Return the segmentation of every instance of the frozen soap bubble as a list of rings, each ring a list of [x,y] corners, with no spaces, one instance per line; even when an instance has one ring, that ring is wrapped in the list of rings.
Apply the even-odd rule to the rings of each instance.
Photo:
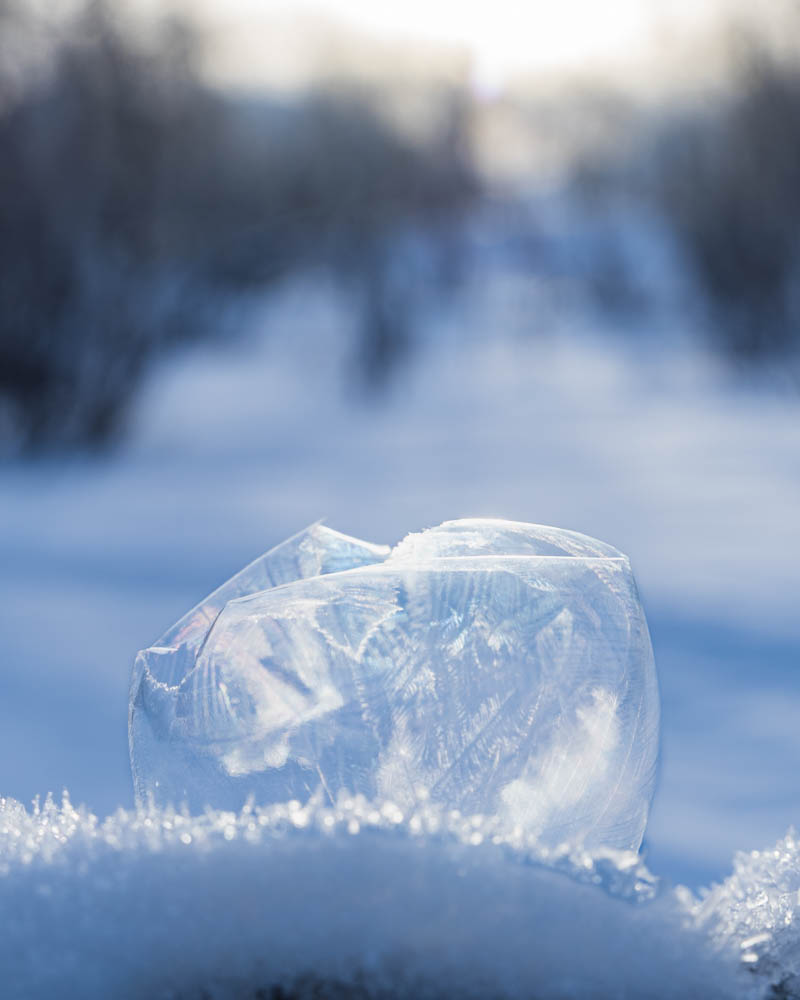
[[[636,850],[641,842],[654,783],[658,744],[658,693],[649,635],[628,559],[611,546],[574,532],[514,522],[475,519],[448,522],[405,539],[391,551],[315,525],[267,553],[225,584],[136,658],[131,687],[130,744],[137,798],[238,809],[250,795],[259,803],[359,794],[407,809],[428,798],[446,808],[495,817],[498,823],[553,846],[566,842]]]

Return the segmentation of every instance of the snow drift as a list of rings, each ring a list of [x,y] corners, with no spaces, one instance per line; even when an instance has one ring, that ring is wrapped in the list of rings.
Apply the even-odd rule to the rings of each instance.
[[[65,799],[30,811],[14,800],[0,800],[0,966],[6,1000],[49,998],[224,998],[309,995],[496,997],[761,997],[780,982],[788,996],[799,967],[800,843],[791,834],[772,851],[738,858],[733,876],[701,897],[659,884],[635,853],[609,850],[587,853],[538,849],[535,843],[497,833],[491,821],[425,806],[406,816],[393,804],[344,799],[334,808],[294,803],[232,813],[212,810],[198,816],[152,807],[99,819]]]

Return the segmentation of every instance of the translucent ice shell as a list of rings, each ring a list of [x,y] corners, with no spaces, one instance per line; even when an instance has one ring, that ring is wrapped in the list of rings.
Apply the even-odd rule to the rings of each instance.
[[[574,532],[514,522],[475,519],[450,522],[407,538],[393,549],[364,543],[317,524],[273,549],[226,583],[135,659],[130,704],[130,756],[138,799],[237,809],[251,796],[259,803],[359,794],[406,809],[426,798],[463,813],[487,815],[552,847],[565,842],[638,850],[645,827],[657,762],[659,714],[657,683],[649,635],[628,559],[610,546]]]

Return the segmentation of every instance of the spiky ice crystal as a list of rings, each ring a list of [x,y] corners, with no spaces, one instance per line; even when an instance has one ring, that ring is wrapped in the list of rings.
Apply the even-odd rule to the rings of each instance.
[[[332,803],[352,794],[393,802],[401,811],[427,800],[464,814],[488,816],[547,845],[568,843],[637,850],[641,842],[653,788],[658,745],[658,693],[648,631],[627,557],[609,545],[574,532],[508,521],[474,519],[449,522],[407,538],[390,551],[315,525],[266,553],[206,599],[135,660],[131,688],[129,741],[138,799],[237,809],[249,798],[262,804],[315,798]]]

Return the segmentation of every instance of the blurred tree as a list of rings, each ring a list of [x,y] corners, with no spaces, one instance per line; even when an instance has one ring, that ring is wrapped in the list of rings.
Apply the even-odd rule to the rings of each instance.
[[[111,3],[93,0],[68,21],[39,25],[9,0],[0,0],[2,28],[46,56],[20,70],[18,46],[0,45],[0,401],[8,434],[24,449],[104,444],[118,433],[129,402],[150,362],[170,343],[212,332],[226,303],[246,289],[258,289],[295,268],[323,264],[356,290],[361,312],[363,370],[368,378],[380,379],[408,342],[414,297],[402,294],[398,272],[414,270],[414,257],[393,252],[395,235],[417,229],[437,252],[446,252],[445,230],[477,193],[454,99],[447,127],[428,144],[404,137],[359,94],[344,89],[301,95],[289,102],[236,99],[211,92],[193,67],[194,39],[186,24],[172,18],[144,34]]]
[[[162,167],[174,120],[187,114],[184,105],[195,98],[188,64],[175,57],[174,32],[165,32],[146,50],[126,41],[106,6],[95,2],[82,11],[68,33],[57,39],[48,73],[33,76],[0,115],[0,393],[11,406],[14,425],[24,447],[102,441],[111,437],[149,357],[165,335],[171,275],[164,265],[159,228]]]
[[[800,67],[795,60],[780,58],[750,31],[737,35],[737,72],[729,96],[706,114],[680,119],[664,133],[653,158],[653,189],[713,309],[715,335],[734,356],[747,360],[786,355],[800,348]]]

